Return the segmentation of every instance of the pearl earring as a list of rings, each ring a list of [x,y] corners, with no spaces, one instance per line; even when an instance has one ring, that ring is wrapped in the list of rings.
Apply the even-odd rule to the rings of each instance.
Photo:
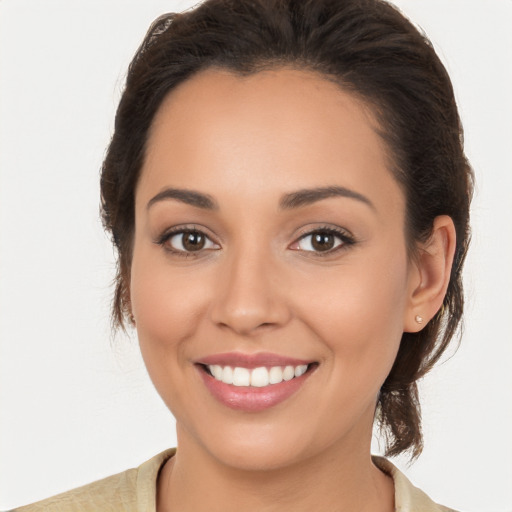
[[[422,324],[423,322],[423,317],[419,315],[417,315],[415,316],[415,320],[418,324]]]

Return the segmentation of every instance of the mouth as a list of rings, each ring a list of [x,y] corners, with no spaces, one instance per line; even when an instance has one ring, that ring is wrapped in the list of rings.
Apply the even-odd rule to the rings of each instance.
[[[259,388],[276,385],[300,377],[312,369],[318,363],[309,363],[309,364],[278,366],[272,366],[268,368],[264,366],[257,367],[252,369],[240,366],[234,366],[208,365],[200,364],[203,370],[217,381],[238,387],[250,387]]]
[[[258,412],[272,407],[286,400],[299,391],[320,364],[318,362],[293,359],[269,354],[261,354],[252,356],[233,353],[207,357],[195,363],[204,383],[212,395],[222,404],[230,408],[250,412]]]

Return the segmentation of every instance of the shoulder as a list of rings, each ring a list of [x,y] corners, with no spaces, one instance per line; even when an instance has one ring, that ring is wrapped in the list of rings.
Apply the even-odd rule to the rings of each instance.
[[[389,461],[382,457],[373,456],[372,458],[375,465],[384,472],[393,478],[395,489],[395,512],[456,512],[455,510],[445,507],[434,502],[422,491],[413,485],[402,472]]]
[[[116,510],[130,512],[136,510],[136,489],[137,469],[131,469],[126,471],[92,483],[55,496],[28,506],[15,509],[16,512],[28,512],[49,511],[56,512],[65,511],[108,510]]]
[[[18,508],[11,512],[84,512],[92,510],[110,512],[135,512],[139,510],[146,510],[150,511],[155,509],[156,483],[159,471],[165,461],[174,455],[176,449],[170,449],[157,455],[140,466],[75,489],[71,490],[36,503]]]

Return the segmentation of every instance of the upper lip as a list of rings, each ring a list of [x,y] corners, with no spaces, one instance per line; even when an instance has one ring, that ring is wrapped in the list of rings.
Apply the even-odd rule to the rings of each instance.
[[[241,367],[250,369],[260,367],[287,366],[296,366],[309,364],[314,361],[289,357],[277,354],[269,353],[264,353],[248,354],[237,352],[229,352],[209,355],[196,360],[196,364]]]

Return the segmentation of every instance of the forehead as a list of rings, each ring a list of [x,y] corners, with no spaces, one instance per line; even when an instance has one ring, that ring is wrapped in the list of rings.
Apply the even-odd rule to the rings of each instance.
[[[353,188],[375,196],[376,202],[389,199],[389,194],[402,195],[391,173],[386,145],[377,132],[378,126],[369,107],[360,99],[314,72],[292,69],[280,69],[261,72],[247,76],[240,76],[224,70],[211,69],[200,73],[182,84],[168,95],[155,116],[149,136],[145,161],[140,182],[141,192],[154,193],[167,186],[198,188],[214,195],[236,189],[239,195],[244,191],[248,197],[264,194],[276,198],[280,193],[301,188],[336,185]]]

